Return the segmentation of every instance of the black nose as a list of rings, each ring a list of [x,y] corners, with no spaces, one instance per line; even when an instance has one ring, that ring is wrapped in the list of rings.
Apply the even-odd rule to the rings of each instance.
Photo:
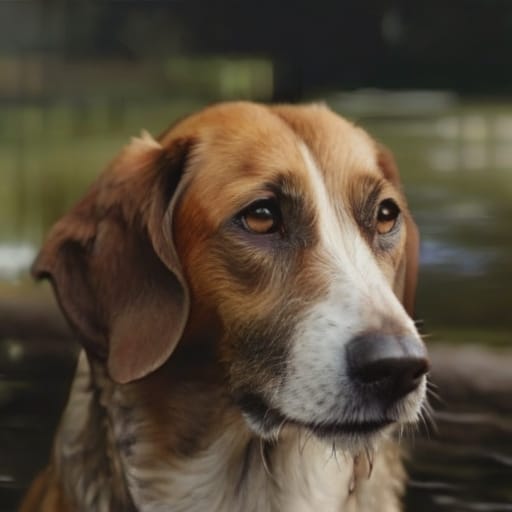
[[[373,389],[393,401],[406,395],[418,387],[422,377],[429,371],[429,362],[424,344],[417,338],[411,335],[407,336],[399,336],[376,333],[370,333],[353,338],[346,346],[346,354],[350,376],[358,383],[364,385],[371,385]]]

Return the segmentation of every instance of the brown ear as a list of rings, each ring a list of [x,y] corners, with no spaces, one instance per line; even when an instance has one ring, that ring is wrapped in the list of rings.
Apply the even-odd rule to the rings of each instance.
[[[404,213],[406,228],[406,240],[404,258],[400,264],[395,283],[395,292],[401,300],[408,314],[412,317],[414,313],[414,309],[419,259],[419,232],[416,223],[407,209]],[[401,190],[401,184],[399,172],[393,154],[385,147],[379,144],[378,149],[378,163],[386,178]]]
[[[141,378],[164,363],[171,354],[181,337],[188,317],[189,303],[188,289],[182,274],[172,235],[172,216],[174,205],[184,186],[181,176],[185,165],[190,141],[174,141],[165,148],[145,134],[140,138],[134,139],[98,180],[86,196],[54,226],[33,267],[34,277],[50,279],[62,310],[88,351],[97,357],[107,359],[110,376],[120,384]]]

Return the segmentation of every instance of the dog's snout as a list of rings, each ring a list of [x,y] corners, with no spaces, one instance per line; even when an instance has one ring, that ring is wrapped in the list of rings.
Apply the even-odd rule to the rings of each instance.
[[[346,347],[347,363],[352,378],[359,383],[365,385],[374,385],[375,390],[391,400],[396,400],[406,395],[418,387],[422,378],[429,371],[429,363],[426,350],[420,340],[413,336],[399,336],[376,333],[370,333],[353,338]]]

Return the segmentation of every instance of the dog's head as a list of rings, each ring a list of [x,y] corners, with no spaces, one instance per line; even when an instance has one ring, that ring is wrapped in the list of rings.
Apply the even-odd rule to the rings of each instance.
[[[417,262],[417,233],[407,209],[392,156],[364,132],[322,106],[268,107],[245,103],[217,105],[180,122],[156,141],[146,134],[132,141],[109,167],[81,202],[55,225],[33,268],[37,277],[50,277],[63,311],[93,357],[105,359],[112,379],[122,383],[141,378],[165,363],[178,344],[214,344],[214,362],[224,370],[226,385],[253,430],[263,436],[273,436],[283,424],[303,426],[322,436],[367,438],[391,423],[415,421],[425,395],[426,352],[409,314],[413,304]]]

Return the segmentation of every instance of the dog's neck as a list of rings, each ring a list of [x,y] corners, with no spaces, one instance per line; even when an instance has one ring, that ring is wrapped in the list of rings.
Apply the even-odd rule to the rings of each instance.
[[[263,442],[248,430],[242,417],[218,391],[215,397],[204,390],[212,388],[189,381],[179,389],[173,389],[171,382],[166,386],[170,396],[154,396],[151,382],[146,388],[139,383],[121,386],[112,383],[100,366],[94,365],[92,373],[86,357],[82,354],[71,392],[71,398],[63,418],[55,446],[55,463],[65,490],[71,502],[80,503],[84,510],[223,512],[243,512],[376,511],[382,512],[399,510],[396,497],[401,491],[403,477],[396,450],[381,446],[376,458],[372,477],[368,480],[368,468],[358,460],[319,441],[304,432],[286,432],[274,444]],[[369,497],[375,502],[367,504]]]

